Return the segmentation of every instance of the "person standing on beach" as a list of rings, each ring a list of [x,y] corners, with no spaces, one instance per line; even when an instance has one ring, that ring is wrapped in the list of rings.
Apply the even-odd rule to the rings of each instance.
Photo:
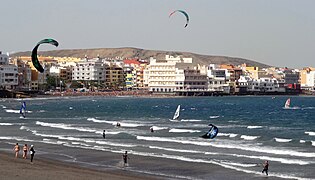
[[[105,140],[105,129],[103,132],[103,137]]]
[[[263,167],[264,167],[262,171],[263,174],[265,172],[267,176],[268,174],[269,162],[267,161],[266,160],[264,164],[263,162]]]
[[[32,144],[31,147],[29,151],[30,151],[31,157],[31,164],[33,161],[34,156],[35,152],[34,147]]]
[[[26,143],[23,147],[23,159],[27,159],[27,153],[29,149],[28,148]]]
[[[124,167],[128,166],[127,158],[128,160],[129,158],[126,150],[125,152],[122,157],[123,157]]]
[[[18,144],[17,142],[13,149],[15,152],[15,158],[18,158],[19,153],[20,149],[19,145]]]

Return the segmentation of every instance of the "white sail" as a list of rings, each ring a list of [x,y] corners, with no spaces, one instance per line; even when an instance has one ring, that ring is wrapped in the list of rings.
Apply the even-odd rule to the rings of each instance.
[[[289,97],[286,101],[285,106],[285,108],[290,108],[290,99]]]
[[[179,118],[180,114],[180,106],[179,104],[174,115],[173,120],[177,120]]]

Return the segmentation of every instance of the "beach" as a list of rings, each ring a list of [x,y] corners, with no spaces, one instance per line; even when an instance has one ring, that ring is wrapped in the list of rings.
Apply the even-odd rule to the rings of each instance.
[[[157,170],[162,168],[179,171],[182,171],[183,176],[181,176],[173,177],[155,174],[148,174],[144,172],[134,172],[131,167],[126,168],[102,167],[104,168],[96,167],[97,168],[86,167],[79,163],[71,162],[73,163],[59,161],[55,159],[48,159],[43,155],[36,156],[32,165],[29,159],[21,159],[21,153],[19,158],[15,158],[13,152],[1,151],[0,154],[0,179],[17,180],[23,178],[35,180],[61,180],[59,179],[75,180],[98,179],[125,180],[160,179],[185,179],[184,175],[188,173],[198,173],[198,169],[194,168],[193,163],[182,162],[175,160],[162,159],[156,158],[132,156],[132,166],[144,166],[148,165],[148,168],[155,166]],[[222,179],[220,180],[229,179],[265,179],[267,176],[256,176],[223,168],[215,165],[207,165],[205,166],[197,166],[203,171],[205,167],[209,172],[209,178],[205,179]],[[120,158],[111,153],[105,153],[104,157],[109,157]],[[268,177],[268,179],[278,179],[280,178]],[[197,177],[194,179],[201,179]]]
[[[1,175],[23,175],[20,170],[24,168],[32,179],[43,176],[37,173],[56,173],[56,169],[68,179],[81,172],[92,172],[93,179],[104,178],[114,175],[123,176],[116,178],[147,179],[252,179],[268,178],[262,171],[262,162],[269,160],[270,166],[268,179],[314,179],[313,171],[315,159],[314,146],[314,123],[311,115],[315,109],[312,97],[291,97],[292,103],[299,108],[283,109],[287,97],[247,97],[169,98],[101,97],[57,97],[24,99],[27,109],[26,118],[19,116],[20,100],[11,100],[5,99],[0,102],[0,154],[8,154],[7,158],[1,158]],[[31,165],[28,160],[15,159],[12,149],[16,143],[34,145],[35,149],[35,163]],[[208,123],[216,125],[219,129],[218,137],[212,139],[200,138],[209,128]],[[128,167],[122,168],[122,155],[127,150],[130,158]],[[170,121],[179,103],[181,107],[179,121]],[[37,172],[31,172],[28,168],[42,162]],[[80,177],[87,179],[86,175],[91,173],[83,173]],[[106,129],[106,139],[101,135]],[[118,121],[122,126],[116,127]],[[151,126],[155,132],[150,131]]]

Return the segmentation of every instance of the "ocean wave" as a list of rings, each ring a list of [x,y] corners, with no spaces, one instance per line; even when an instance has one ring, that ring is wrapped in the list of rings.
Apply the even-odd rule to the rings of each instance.
[[[186,122],[199,122],[203,120],[191,119],[182,119],[179,121]]]
[[[168,127],[162,127],[156,126],[152,126],[153,130],[156,131],[161,130],[168,129]]]
[[[219,136],[227,136],[231,138],[235,137],[239,134],[229,133],[220,133],[220,132],[216,135]]]
[[[203,154],[204,152],[199,151],[191,150],[178,149],[168,148],[153,146],[149,146],[149,148],[154,149],[164,150],[167,151],[175,152],[190,153],[199,153]]]
[[[20,112],[20,110],[6,109],[4,110],[8,113],[15,113],[19,114]],[[28,110],[27,109],[26,113],[32,113],[32,111]]]
[[[261,136],[252,136],[246,135],[242,135],[239,137],[245,140],[254,140],[260,137]]]
[[[198,130],[184,129],[179,129],[173,128],[169,130],[169,132],[178,133],[182,133],[186,132],[191,133],[200,132],[202,132]]]
[[[305,143],[307,141],[303,140],[298,141],[301,143]]]
[[[1,105],[3,109],[6,109],[7,107],[3,105]]]
[[[105,123],[110,124],[116,126],[118,122],[120,123],[120,127],[135,127],[144,126],[146,125],[134,123],[130,123],[115,121],[99,120],[98,120],[94,118],[89,118],[86,120],[98,123]]]
[[[274,147],[269,147],[263,146],[265,147],[249,145],[251,146],[245,146],[241,144],[231,144],[233,143],[226,144],[228,143],[220,144],[214,142],[216,141],[210,141],[212,142],[206,141],[200,141],[195,139],[193,140],[186,140],[175,138],[158,137],[146,136],[137,136],[135,137],[139,140],[163,142],[168,142],[184,144],[189,144],[201,146],[210,146],[218,148],[235,149],[237,149],[247,151],[264,153],[268,154],[285,155],[301,157],[315,157],[315,153],[311,152],[303,152],[291,150],[286,149],[282,148],[275,149]],[[314,142],[314,147],[315,145],[315,140]]]
[[[72,125],[60,123],[48,123],[37,121],[36,120],[36,125],[38,125],[48,127],[63,129],[70,130],[75,130],[85,132],[94,132],[94,133],[98,131],[99,131],[99,130],[83,127],[73,127]]]
[[[254,129],[263,128],[263,126],[247,126],[248,129]]]
[[[9,123],[0,123],[0,126],[11,126],[15,124]]]
[[[308,134],[310,136],[315,136],[315,132],[307,131],[309,132],[305,132],[305,134]]]
[[[219,116],[209,116],[210,119],[215,119],[221,117]]]
[[[227,165],[237,166],[242,167],[254,167],[258,165],[256,164],[251,164],[239,163],[224,161],[220,161],[220,163]]]
[[[311,141],[313,147],[314,145],[315,147],[315,141]]]
[[[277,142],[279,142],[284,143],[292,141],[292,139],[276,138],[273,139]]]

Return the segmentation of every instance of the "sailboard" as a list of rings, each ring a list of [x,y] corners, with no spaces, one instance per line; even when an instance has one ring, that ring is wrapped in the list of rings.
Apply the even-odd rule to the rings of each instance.
[[[285,108],[290,108],[290,98],[288,98],[285,103],[285,107],[284,105]]]
[[[180,106],[179,104],[174,114],[173,119],[174,120],[178,120],[180,116]]]
[[[20,111],[21,117],[25,118],[26,114],[26,104],[24,101],[21,106]]]

